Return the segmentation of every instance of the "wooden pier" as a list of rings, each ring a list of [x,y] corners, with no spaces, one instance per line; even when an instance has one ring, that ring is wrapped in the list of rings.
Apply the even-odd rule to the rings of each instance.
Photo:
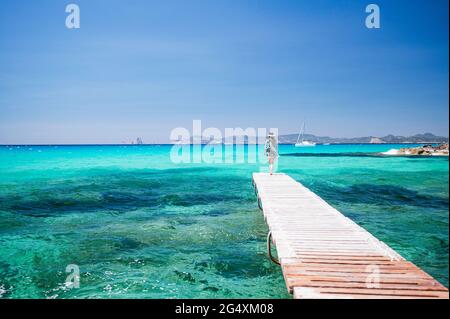
[[[275,243],[278,257],[288,290],[296,298],[449,298],[448,289],[412,263],[407,261],[399,254],[331,206],[317,195],[285,174],[253,173],[253,180],[259,203],[270,230],[273,243]]]

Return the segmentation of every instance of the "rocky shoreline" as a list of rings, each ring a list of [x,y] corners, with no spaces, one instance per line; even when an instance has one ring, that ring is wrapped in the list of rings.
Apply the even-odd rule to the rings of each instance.
[[[384,155],[405,156],[449,156],[449,143],[444,143],[437,146],[430,145],[426,145],[418,147],[409,148],[393,149],[386,152],[380,154]]]

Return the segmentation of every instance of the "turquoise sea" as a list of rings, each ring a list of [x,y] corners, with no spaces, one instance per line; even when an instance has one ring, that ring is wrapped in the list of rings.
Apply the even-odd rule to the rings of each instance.
[[[170,156],[171,146],[165,145],[119,146],[0,146],[0,298],[289,298],[280,269],[266,258],[265,241],[268,229],[257,206],[251,182],[251,172],[267,168],[257,163],[172,163]],[[432,275],[448,287],[449,259],[449,163],[447,158],[379,157],[372,154],[403,146],[399,145],[320,145],[313,148],[299,148],[281,145],[278,171],[286,173],[313,190],[342,212]],[[71,263],[80,268],[80,288],[69,289],[65,286],[66,268]],[[247,155],[253,151],[245,149],[236,151]]]

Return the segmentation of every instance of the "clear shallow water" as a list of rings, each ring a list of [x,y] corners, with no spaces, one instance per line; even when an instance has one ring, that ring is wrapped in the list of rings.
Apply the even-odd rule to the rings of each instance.
[[[175,164],[170,161],[170,146],[49,146],[9,147],[0,147],[0,297],[7,298],[217,298],[223,297],[288,298],[280,269],[267,260],[265,242],[267,227],[257,207],[251,183],[251,173],[262,168],[257,164]],[[279,171],[287,173],[316,192],[341,211],[448,286],[448,158],[372,157],[363,154],[386,151],[401,145],[331,145],[300,149],[290,146],[280,146]],[[80,288],[69,290],[64,287],[67,264],[77,264],[81,271]]]

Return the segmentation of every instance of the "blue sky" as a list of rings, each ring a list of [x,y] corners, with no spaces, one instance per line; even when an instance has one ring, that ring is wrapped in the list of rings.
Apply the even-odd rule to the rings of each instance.
[[[405,135],[427,132],[448,136],[449,71],[448,58],[448,1],[391,1],[299,1],[214,0],[209,1],[87,0],[60,1],[56,0],[1,0],[0,5],[0,143],[119,143],[142,136],[145,142],[165,142],[174,127],[192,127],[192,119],[201,119],[204,127],[277,127],[281,133],[296,133],[306,118],[308,133],[341,137],[394,134]],[[71,2],[78,4],[81,10],[81,29],[71,31],[65,27],[65,6]],[[365,27],[365,6],[370,3],[379,4],[381,11],[381,30],[370,30]]]

